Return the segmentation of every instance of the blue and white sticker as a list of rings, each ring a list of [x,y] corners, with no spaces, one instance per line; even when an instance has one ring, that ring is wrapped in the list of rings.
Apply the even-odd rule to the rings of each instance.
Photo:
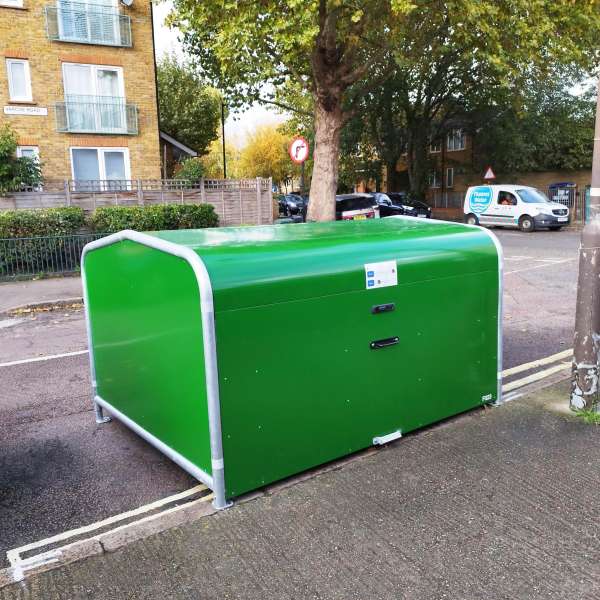
[[[394,286],[398,285],[397,263],[394,259],[390,261],[384,261],[376,263],[365,264],[366,289],[374,289],[382,287]]]
[[[479,186],[472,189],[469,199],[469,204],[471,212],[478,214],[485,212],[492,202],[493,193],[491,187],[487,186]]]

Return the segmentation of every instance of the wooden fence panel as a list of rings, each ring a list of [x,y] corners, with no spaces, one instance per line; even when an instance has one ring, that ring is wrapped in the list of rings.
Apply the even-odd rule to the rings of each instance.
[[[98,207],[118,205],[129,206],[171,203],[178,204],[212,204],[219,216],[221,225],[243,225],[268,224],[273,222],[271,179],[260,179],[244,180],[202,180],[186,186],[184,182],[173,180],[136,180],[121,182],[122,190],[107,190],[106,182],[89,182],[89,191],[83,191],[81,182],[49,182],[42,191],[15,192],[0,197],[0,210],[29,209],[49,208],[69,205],[81,207],[88,214]],[[91,191],[94,189],[106,191]]]

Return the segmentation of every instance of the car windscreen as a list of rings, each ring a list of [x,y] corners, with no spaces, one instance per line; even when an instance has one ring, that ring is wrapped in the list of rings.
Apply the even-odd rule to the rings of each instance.
[[[360,197],[354,197],[339,199],[336,202],[336,210],[341,211],[345,211],[358,210],[372,208],[376,203],[375,198],[365,197]]]
[[[522,200],[527,203],[548,203],[550,202],[547,196],[542,192],[536,189],[528,188],[518,189],[517,192]]]

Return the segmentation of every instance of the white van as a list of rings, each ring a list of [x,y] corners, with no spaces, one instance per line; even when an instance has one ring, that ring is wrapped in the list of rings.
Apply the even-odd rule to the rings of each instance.
[[[526,232],[531,232],[538,228],[548,228],[552,230],[558,230],[570,222],[569,208],[562,204],[550,201],[544,193],[532,187],[520,185],[483,185],[470,187],[465,194],[464,208],[465,222],[470,224],[516,227]]]

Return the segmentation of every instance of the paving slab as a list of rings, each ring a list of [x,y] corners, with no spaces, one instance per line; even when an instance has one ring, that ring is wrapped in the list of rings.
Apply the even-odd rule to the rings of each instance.
[[[58,300],[82,298],[81,277],[57,277],[53,278],[0,283],[0,314],[14,308],[42,302],[53,302]]]
[[[582,422],[566,411],[568,384],[564,382],[499,408],[476,410],[414,434],[339,468],[275,491],[188,524],[148,537],[112,552],[106,552],[35,576],[0,590],[1,600],[20,598],[103,598],[302,599],[506,599],[510,598],[589,599],[600,597],[600,429]]]

